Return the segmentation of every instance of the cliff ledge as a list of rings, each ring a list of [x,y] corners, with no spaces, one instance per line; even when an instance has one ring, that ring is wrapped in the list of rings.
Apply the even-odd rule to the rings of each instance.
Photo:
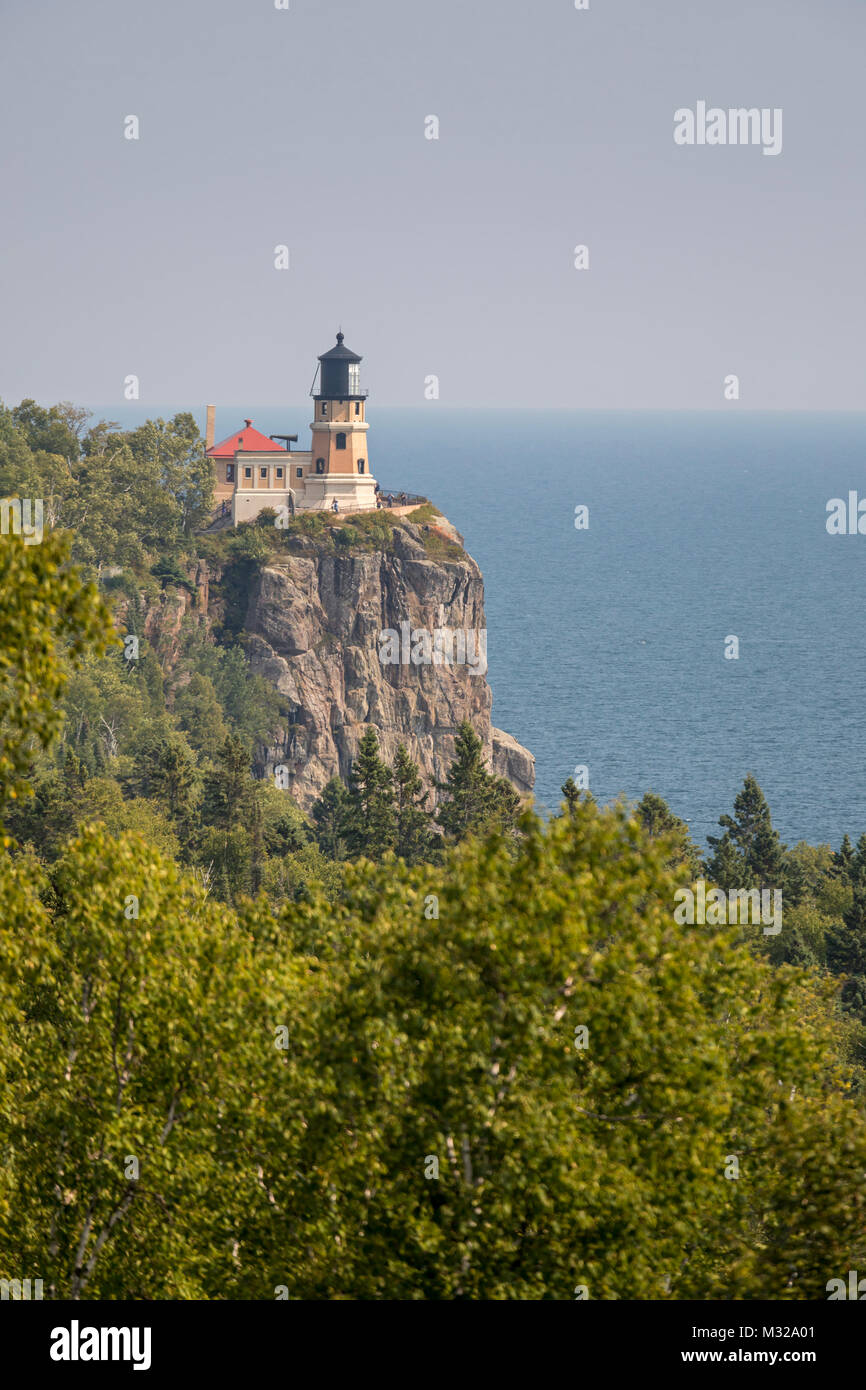
[[[404,742],[426,781],[442,780],[453,755],[456,730],[467,719],[481,738],[492,770],[509,779],[523,796],[531,792],[535,776],[533,755],[508,734],[491,726],[492,694],[486,679],[486,637],[482,572],[462,547],[462,538],[443,516],[429,527],[401,520],[393,526],[389,548],[369,550],[339,544],[338,528],[332,528],[328,546],[302,536],[292,552],[259,567],[251,589],[244,625],[251,667],[276,687],[289,703],[289,719],[268,748],[259,750],[259,773],[272,774],[276,765],[287,768],[288,788],[306,811],[332,776],[347,777],[365,727],[375,725],[384,758],[392,760],[399,742]],[[463,660],[447,662],[448,649]]]

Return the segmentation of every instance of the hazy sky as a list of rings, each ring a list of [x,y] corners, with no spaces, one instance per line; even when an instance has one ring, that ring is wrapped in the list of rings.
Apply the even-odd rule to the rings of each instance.
[[[296,0],[284,11],[269,0],[0,0],[2,139],[0,397],[122,402],[125,376],[139,376],[142,403],[302,402],[340,323],[376,403],[423,404],[425,377],[438,375],[443,405],[721,408],[725,375],[739,374],[742,408],[862,408],[866,239],[863,106],[866,5],[862,0],[595,0],[582,12],[569,0]],[[677,146],[673,112],[697,105],[783,109],[783,149],[776,158],[753,146]],[[274,269],[274,247],[289,246],[290,269]],[[573,268],[577,244],[590,247],[589,270]],[[123,137],[129,114],[141,122],[138,141]],[[439,140],[424,138],[429,115],[440,120]]]

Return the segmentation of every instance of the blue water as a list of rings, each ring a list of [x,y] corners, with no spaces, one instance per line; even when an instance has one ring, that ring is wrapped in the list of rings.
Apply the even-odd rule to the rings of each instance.
[[[866,636],[862,599],[866,536],[830,536],[825,529],[827,500],[855,489],[866,498],[866,415],[641,412],[637,413],[447,410],[434,403],[415,409],[378,409],[370,402],[370,459],[375,476],[388,488],[426,493],[454,522],[484,572],[493,721],[535,752],[538,801],[549,809],[558,805],[560,785],[579,763],[589,766],[591,790],[601,802],[622,793],[636,800],[650,787],[663,796],[703,843],[751,770],[763,788],[784,841],[837,842],[866,830],[866,707],[863,696]],[[218,437],[247,413],[265,433],[291,428],[307,439],[309,406],[291,410],[264,408],[218,412]],[[589,530],[574,529],[575,505],[590,507]],[[739,660],[724,659],[726,636],[740,637]],[[121,421],[128,426],[148,413],[140,410]]]

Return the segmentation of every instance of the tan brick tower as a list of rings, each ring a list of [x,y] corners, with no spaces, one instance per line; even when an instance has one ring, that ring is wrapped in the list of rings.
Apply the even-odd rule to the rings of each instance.
[[[311,462],[306,487],[308,505],[315,506],[320,490],[322,503],[329,506],[336,497],[342,510],[375,508],[375,481],[371,472],[367,444],[366,399],[368,393],[360,385],[360,363],[362,358],[344,345],[344,335],[340,332],[335,346],[320,356],[317,387],[313,389],[314,417],[312,424]]]

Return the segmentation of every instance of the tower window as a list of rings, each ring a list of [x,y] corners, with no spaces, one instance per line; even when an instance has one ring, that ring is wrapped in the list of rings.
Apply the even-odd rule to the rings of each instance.
[[[327,413],[327,403],[323,402],[321,406],[321,413],[322,417],[325,417]]]
[[[336,436],[336,450],[346,450],[346,434],[343,432],[338,432]]]
[[[234,482],[235,478],[235,466],[232,462],[226,465],[226,482]]]
[[[354,412],[356,416],[358,416],[360,412],[360,403],[356,401],[355,406],[355,410]]]
[[[349,394],[352,395],[358,394],[360,390],[360,366],[356,363],[350,363],[348,368]]]
[[[365,459],[361,458],[362,459],[358,459],[357,465],[359,474],[363,474],[365,470]]]

